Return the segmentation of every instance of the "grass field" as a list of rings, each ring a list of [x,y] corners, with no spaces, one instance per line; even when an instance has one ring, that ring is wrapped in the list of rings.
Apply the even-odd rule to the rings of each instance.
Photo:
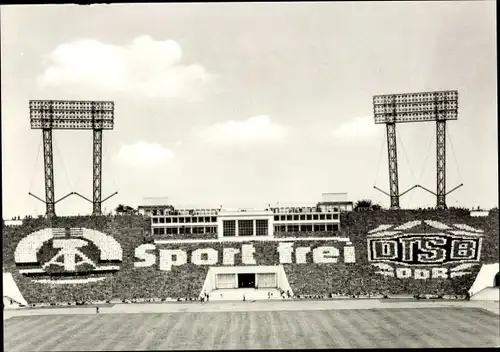
[[[40,351],[105,350],[232,349],[272,348],[377,348],[406,347],[413,348],[436,347],[491,347],[500,345],[500,327],[499,316],[479,308],[423,308],[401,309],[388,309],[284,311],[254,312],[208,312],[75,315],[49,315],[14,317],[4,321],[4,350],[10,352]]]

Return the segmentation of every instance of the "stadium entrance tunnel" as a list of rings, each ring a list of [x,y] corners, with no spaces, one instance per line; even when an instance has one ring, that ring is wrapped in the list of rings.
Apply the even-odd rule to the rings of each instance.
[[[243,274],[238,274],[238,288],[255,288],[255,276],[257,275],[250,273],[241,273]]]
[[[280,292],[289,292],[292,296],[293,292],[289,284],[287,276],[282,265],[274,265],[272,266],[238,266],[210,267],[208,272],[202,289],[200,295],[213,293],[217,299],[231,299],[236,296],[243,294],[243,290],[249,299],[263,299],[268,299],[270,296],[275,297],[280,297]]]

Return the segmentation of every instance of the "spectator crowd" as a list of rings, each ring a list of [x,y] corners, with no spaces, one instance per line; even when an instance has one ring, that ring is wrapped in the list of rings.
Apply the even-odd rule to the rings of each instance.
[[[200,293],[208,271],[208,266],[200,266],[188,263],[169,272],[159,271],[157,266],[137,269],[134,265],[134,249],[152,239],[147,236],[150,230],[150,220],[142,216],[132,215],[128,216],[84,217],[58,217],[51,220],[36,218],[24,218],[22,227],[3,227],[3,266],[5,271],[11,272],[23,295],[30,305],[73,305],[121,302],[125,303],[179,301],[194,301],[200,299]],[[298,264],[284,264],[284,269],[293,292],[281,292],[283,298],[290,299],[373,298],[387,298],[404,295],[416,298],[442,298],[455,299],[464,298],[476,274],[445,280],[426,280],[400,279],[374,274],[374,268],[367,262],[366,235],[369,229],[373,229],[382,224],[400,224],[417,219],[428,219],[453,224],[464,224],[484,230],[483,251],[481,256],[483,263],[498,261],[499,252],[498,235],[498,208],[487,217],[474,218],[461,210],[439,212],[432,210],[365,212],[342,213],[339,237],[349,237],[356,249],[356,263]],[[38,283],[20,273],[14,261],[14,251],[18,242],[28,234],[47,227],[60,228],[74,228],[81,227],[99,230],[114,237],[122,246],[124,257],[119,270],[102,281],[82,284],[69,284],[61,285]],[[257,262],[262,265],[276,265],[276,242],[255,241]],[[190,251],[200,244],[175,246]],[[280,233],[280,238],[287,235]]]

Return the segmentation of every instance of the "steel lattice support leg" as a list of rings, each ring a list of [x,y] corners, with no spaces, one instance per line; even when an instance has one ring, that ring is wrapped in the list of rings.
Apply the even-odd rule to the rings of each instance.
[[[389,173],[390,198],[391,200],[391,209],[399,209],[399,190],[397,156],[396,131],[395,127],[395,123],[386,123],[387,133],[387,145],[388,151]]]
[[[102,129],[94,129],[93,132],[93,211],[92,215],[101,215],[101,203],[102,167]]]
[[[45,180],[45,192],[46,214],[47,218],[51,218],[55,216],[55,195],[54,184],[53,161],[52,134],[52,129],[42,129],[43,137],[44,160]]]
[[[439,121],[439,119],[436,123],[436,134],[437,142],[436,140],[437,152],[437,193],[437,202],[436,209],[446,209],[446,143],[446,124],[445,120]]]

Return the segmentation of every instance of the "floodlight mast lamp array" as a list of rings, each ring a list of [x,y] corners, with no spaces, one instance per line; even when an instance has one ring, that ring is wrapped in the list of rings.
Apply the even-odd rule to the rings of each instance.
[[[55,216],[55,204],[71,195],[77,195],[93,203],[93,210],[92,215],[102,215],[101,205],[104,201],[118,193],[116,192],[102,201],[101,193],[102,186],[102,130],[112,130],[114,126],[114,102],[108,101],[69,101],[47,100],[29,100],[31,129],[42,129],[44,150],[45,186],[45,201],[29,193],[29,194],[46,204],[46,214],[49,219]],[[55,200],[52,141],[52,133],[53,129],[70,130],[93,130],[93,202],[75,192],[72,192],[56,201]]]
[[[388,153],[391,209],[399,209],[399,198],[410,190],[419,187],[435,195],[437,199],[436,204],[436,209],[446,209],[446,195],[450,193],[463,185],[462,183],[446,194],[446,120],[458,120],[458,91],[437,91],[435,92],[410,93],[383,95],[377,95],[373,97],[374,117],[376,124],[386,124]],[[437,185],[437,192],[435,193],[420,185],[416,185],[399,195],[396,138],[396,123],[423,122],[436,121]],[[386,193],[375,186],[377,190]]]

